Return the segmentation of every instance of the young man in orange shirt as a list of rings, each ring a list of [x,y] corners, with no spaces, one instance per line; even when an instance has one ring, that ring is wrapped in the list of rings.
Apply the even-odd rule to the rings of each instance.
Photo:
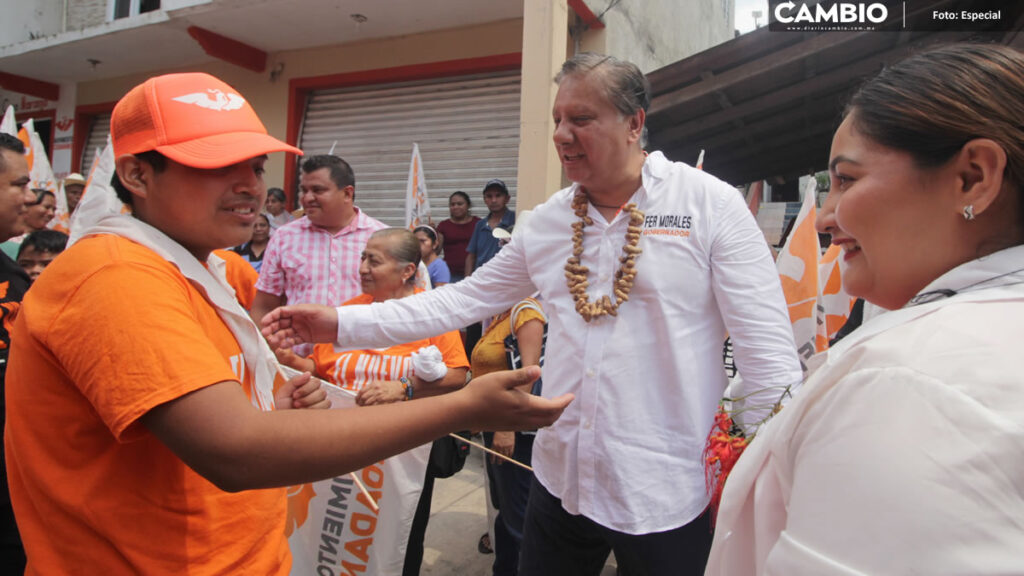
[[[241,307],[227,292],[221,261],[210,252],[246,240],[266,197],[262,168],[270,151],[300,151],[269,136],[251,107],[233,88],[204,73],[155,77],[130,91],[114,109],[111,126],[118,198],[132,206],[133,215],[110,214],[83,220],[83,238],[68,249],[33,287],[16,322],[8,379],[7,463],[14,509],[24,540],[30,574],[288,574],[291,562],[285,535],[286,499],[283,487],[344,474],[457,429],[524,428],[552,423],[571,398],[544,401],[512,389],[540,375],[536,369],[485,380],[448,395],[344,412],[283,409],[324,404],[324,394],[307,374],[286,382],[276,376],[272,354]]]

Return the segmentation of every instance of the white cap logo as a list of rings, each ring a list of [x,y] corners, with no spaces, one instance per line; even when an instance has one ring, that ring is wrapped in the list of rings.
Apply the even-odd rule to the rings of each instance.
[[[244,105],[245,101],[240,95],[233,93],[226,94],[220,90],[216,89],[210,89],[205,93],[193,93],[173,98],[173,100],[198,106],[202,108],[219,111],[227,111],[240,109]]]

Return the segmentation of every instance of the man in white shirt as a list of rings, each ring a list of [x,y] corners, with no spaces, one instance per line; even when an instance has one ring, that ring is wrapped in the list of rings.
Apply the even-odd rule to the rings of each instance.
[[[577,397],[554,426],[538,431],[532,462],[536,476],[527,510],[520,575],[598,575],[612,549],[623,574],[702,574],[711,540],[703,451],[726,381],[722,363],[722,343],[729,332],[746,389],[738,394],[764,410],[745,412],[747,423],[757,422],[802,377],[778,275],[760,231],[736,189],[706,173],[641,149],[650,85],[635,65],[587,52],[567,60],[556,80],[560,86],[554,107],[554,144],[571,185],[537,207],[523,232],[469,279],[433,293],[372,306],[331,309],[309,306],[282,307],[264,319],[264,332],[273,342],[337,341],[344,346],[381,346],[461,326],[506,309],[523,297],[539,290],[550,318],[544,375],[546,397],[572,391]]]

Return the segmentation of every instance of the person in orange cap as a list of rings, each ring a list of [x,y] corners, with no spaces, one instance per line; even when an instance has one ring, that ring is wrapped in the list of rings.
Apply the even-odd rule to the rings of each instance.
[[[93,189],[78,208],[79,238],[33,287],[15,324],[8,376],[7,464],[14,511],[23,536],[30,574],[289,574],[291,559],[285,535],[287,500],[283,487],[341,475],[461,428],[531,428],[552,423],[571,399],[540,400],[513,389],[540,375],[536,369],[481,381],[446,396],[352,410],[343,415],[327,410],[288,410],[327,405],[324,391],[306,374],[285,381],[258,330],[225,286],[222,260],[211,251],[247,240],[266,197],[262,174],[269,152],[298,150],[268,135],[253,109],[235,89],[205,73],[157,76],[132,89],[114,108],[111,124],[116,173],[110,182],[121,201],[131,205],[133,214],[123,214]]]

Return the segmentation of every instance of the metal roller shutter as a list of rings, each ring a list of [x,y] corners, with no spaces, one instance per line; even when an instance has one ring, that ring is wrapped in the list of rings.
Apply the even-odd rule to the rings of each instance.
[[[473,199],[473,213],[484,216],[487,212],[481,194],[484,183],[492,178],[502,178],[508,186],[512,197],[510,208],[515,207],[520,120],[520,74],[515,72],[467,76],[316,91],[311,94],[300,135],[300,147],[307,155],[328,153],[334,146],[334,153],[350,163],[356,175],[356,204],[368,214],[390,225],[404,226],[405,192],[413,143],[419,144],[434,223],[448,217],[447,198],[454,191],[463,190]]]
[[[87,177],[97,153],[103,149],[106,145],[107,137],[110,130],[111,113],[105,113],[94,116],[90,126],[80,165],[80,173]]]

